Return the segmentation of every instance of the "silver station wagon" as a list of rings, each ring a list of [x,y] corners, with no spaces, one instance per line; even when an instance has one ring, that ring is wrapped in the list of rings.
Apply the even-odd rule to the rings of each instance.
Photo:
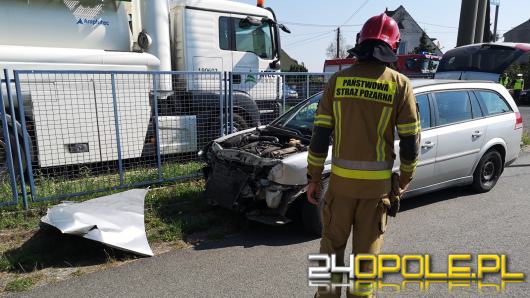
[[[421,120],[421,154],[415,178],[405,197],[409,197],[457,185],[470,185],[478,192],[486,192],[492,189],[500,177],[505,166],[514,162],[519,154],[523,127],[522,118],[513,99],[505,88],[498,83],[476,81],[418,80],[413,83]],[[294,206],[301,207],[304,224],[309,231],[319,234],[321,230],[320,208],[307,203],[304,193],[306,184],[307,151],[311,136],[315,112],[322,93],[295,106],[291,110],[268,125],[239,132],[217,139],[207,146],[201,153],[208,165],[205,169],[206,185],[206,195],[212,203],[244,213],[249,219],[269,224],[286,224],[295,213],[287,211]],[[331,151],[325,165],[325,177],[329,177],[331,166]],[[324,178],[322,188],[326,191],[328,178]],[[399,160],[395,160],[394,171],[399,170]],[[399,152],[397,138],[394,151]]]

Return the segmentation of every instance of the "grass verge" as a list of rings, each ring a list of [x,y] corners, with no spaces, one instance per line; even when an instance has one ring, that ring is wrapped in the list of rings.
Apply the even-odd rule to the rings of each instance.
[[[22,292],[26,291],[30,289],[34,286],[35,283],[33,279],[29,278],[20,278],[11,281],[6,284],[5,290],[9,292]]]
[[[523,133],[522,140],[523,145],[528,146],[530,145],[530,133],[526,131]]]
[[[48,203],[42,203],[35,210],[23,211],[0,212],[0,293],[25,291],[48,281],[67,278],[73,278],[111,266],[136,259],[136,256],[112,249],[94,242],[79,237],[62,235],[53,228],[39,228],[40,217],[45,215]],[[153,189],[148,193],[145,203],[145,222],[148,239],[156,254],[174,248],[183,247],[204,239],[218,239],[237,231],[241,225],[241,219],[230,212],[209,205],[203,196],[204,180],[197,180],[168,185]],[[29,278],[35,274],[45,274],[46,278],[37,280]]]

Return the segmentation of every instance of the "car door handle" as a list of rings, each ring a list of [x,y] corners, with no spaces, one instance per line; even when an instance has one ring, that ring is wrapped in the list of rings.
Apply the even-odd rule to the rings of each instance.
[[[424,143],[421,147],[424,149],[429,149],[434,147],[435,145],[435,143],[433,142],[428,141]]]
[[[471,135],[476,138],[483,136],[482,135],[484,134],[480,131],[476,131]]]

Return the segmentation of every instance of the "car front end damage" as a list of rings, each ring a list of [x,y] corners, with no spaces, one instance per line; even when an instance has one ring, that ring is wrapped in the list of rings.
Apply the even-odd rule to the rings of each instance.
[[[207,164],[204,171],[206,181],[206,189],[205,194],[211,203],[229,209],[244,213],[249,219],[267,224],[284,224],[290,221],[286,216],[288,208],[300,195],[304,193],[307,182],[305,173],[307,165],[306,159],[309,141],[306,137],[301,137],[296,133],[279,127],[265,126],[236,133],[213,141],[203,150],[202,155]]]

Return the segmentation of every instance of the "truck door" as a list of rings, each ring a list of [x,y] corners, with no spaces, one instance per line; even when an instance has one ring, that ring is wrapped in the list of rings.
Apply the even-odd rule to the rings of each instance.
[[[185,35],[184,40],[186,56],[186,71],[211,72],[223,72],[232,70],[231,31],[231,20],[230,13],[203,10],[190,8],[186,8],[185,27]],[[219,79],[212,76],[201,76],[200,79],[187,80],[189,90],[213,91],[211,86],[217,86],[215,81]]]
[[[233,72],[251,73],[247,75],[236,76],[234,79],[234,89],[243,91],[250,94],[253,99],[258,100],[276,100],[280,97],[278,89],[279,81],[279,76],[256,75],[256,73],[270,71],[269,65],[275,58],[275,53],[273,43],[273,29],[270,24],[266,23],[259,25],[254,25],[244,21],[247,16],[233,14],[234,50],[232,53]]]

